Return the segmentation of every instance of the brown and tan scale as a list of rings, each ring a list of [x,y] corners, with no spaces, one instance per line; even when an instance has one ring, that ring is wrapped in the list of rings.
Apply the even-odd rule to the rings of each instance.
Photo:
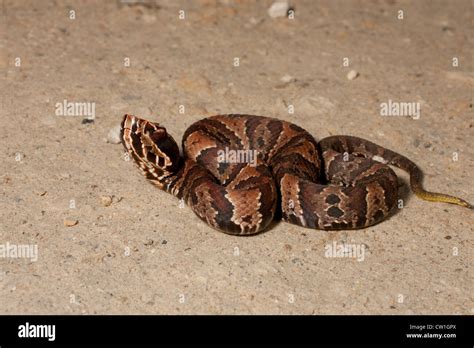
[[[267,117],[248,115],[219,115],[203,119],[191,125],[183,136],[183,157],[175,141],[158,123],[141,119],[132,115],[125,115],[122,124],[121,137],[124,146],[149,181],[187,203],[199,218],[214,228],[229,234],[248,235],[266,230],[278,210],[284,220],[304,227],[327,230],[356,229],[371,226],[387,218],[397,202],[397,177],[389,165],[393,165],[410,173],[410,184],[414,193],[422,199],[450,203],[472,208],[466,201],[453,196],[425,191],[421,186],[422,172],[412,161],[401,155],[364,139],[350,136],[331,136],[318,142],[302,128],[289,122]],[[219,160],[219,154],[228,151],[243,152],[257,154],[254,162]]]

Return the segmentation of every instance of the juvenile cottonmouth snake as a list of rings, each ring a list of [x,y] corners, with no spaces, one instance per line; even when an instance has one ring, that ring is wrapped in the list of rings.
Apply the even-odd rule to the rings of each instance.
[[[183,136],[183,156],[180,155],[178,145],[161,125],[130,115],[125,115],[121,126],[121,136],[123,144],[142,172],[151,183],[181,199],[190,206],[197,216],[214,228],[229,234],[248,235],[263,231],[273,219],[276,211],[285,221],[305,227],[326,230],[355,229],[362,228],[381,222],[397,204],[397,176],[388,165],[399,167],[409,173],[411,189],[419,197],[426,200],[450,203],[472,208],[467,202],[459,198],[443,194],[428,192],[421,187],[422,173],[418,167],[406,157],[366,140],[351,136],[330,136],[317,142],[309,133],[295,124],[272,118],[247,115],[219,115],[203,119],[191,125]],[[251,154],[256,154],[252,162],[244,160],[252,158]]]

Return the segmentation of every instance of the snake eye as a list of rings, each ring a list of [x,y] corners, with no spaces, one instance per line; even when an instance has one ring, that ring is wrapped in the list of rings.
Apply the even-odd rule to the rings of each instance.
[[[163,167],[165,164],[165,159],[163,157],[159,156],[156,158],[158,159],[157,163],[159,167]]]

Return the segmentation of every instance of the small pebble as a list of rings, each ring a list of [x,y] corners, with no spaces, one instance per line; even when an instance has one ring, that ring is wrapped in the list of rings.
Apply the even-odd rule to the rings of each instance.
[[[47,191],[41,190],[43,191],[37,191],[36,194],[40,196],[42,196],[46,195]]]
[[[107,137],[107,142],[110,143],[115,144],[119,144],[121,141],[120,132],[121,128],[120,123],[109,130]]]
[[[285,83],[288,83],[294,80],[295,79],[291,76],[287,74],[285,75],[284,76],[280,78],[280,82],[281,81]]]
[[[78,220],[70,219],[66,218],[65,220],[64,218],[64,226],[70,227],[74,226],[78,224]]]
[[[284,1],[278,1],[274,2],[268,10],[268,13],[271,18],[286,17],[289,9],[290,7],[287,1],[283,0]]]
[[[154,241],[152,239],[148,239],[144,244],[146,246],[150,246],[154,244]]]
[[[106,207],[110,206],[112,204],[113,198],[110,196],[101,196],[100,199],[102,205]]]
[[[258,24],[262,21],[261,17],[260,19],[258,19],[254,17],[250,17],[248,23],[253,26]]]
[[[84,124],[90,124],[95,122],[96,121],[92,118],[85,118],[87,119],[83,119],[81,123]]]
[[[352,71],[349,71],[347,75],[347,79],[352,80],[356,79],[359,75],[360,74],[356,71],[354,70],[350,70]]]

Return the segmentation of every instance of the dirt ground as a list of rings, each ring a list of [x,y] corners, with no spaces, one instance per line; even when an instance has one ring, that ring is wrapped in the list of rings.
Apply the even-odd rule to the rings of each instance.
[[[349,134],[363,137],[406,155],[423,169],[427,189],[454,194],[474,203],[473,182],[473,1],[291,1],[290,17],[271,18],[267,11],[273,1],[148,1],[144,3],[109,1],[5,1],[1,2],[0,42],[2,147],[0,181],[0,267],[0,313],[17,314],[177,314],[293,313],[297,314],[473,314],[473,212],[457,206],[422,201],[409,192],[406,173],[398,171],[403,208],[386,221],[365,230],[330,232],[311,230],[281,222],[256,237],[236,237],[217,232],[199,220],[188,207],[180,208],[178,200],[148,184],[131,162],[125,160],[123,145],[106,142],[109,131],[120,123],[123,114],[130,113],[161,122],[178,141],[190,123],[210,114],[231,113],[266,115],[294,122],[311,132],[318,139],[333,134]],[[381,104],[389,101],[421,103],[421,117],[382,117]],[[95,105],[95,120],[76,110],[74,117],[57,110],[65,102]],[[23,245],[37,246],[37,259],[12,254]],[[330,248],[344,248],[343,257],[327,257]],[[364,250],[362,257],[352,257],[350,250]]]

